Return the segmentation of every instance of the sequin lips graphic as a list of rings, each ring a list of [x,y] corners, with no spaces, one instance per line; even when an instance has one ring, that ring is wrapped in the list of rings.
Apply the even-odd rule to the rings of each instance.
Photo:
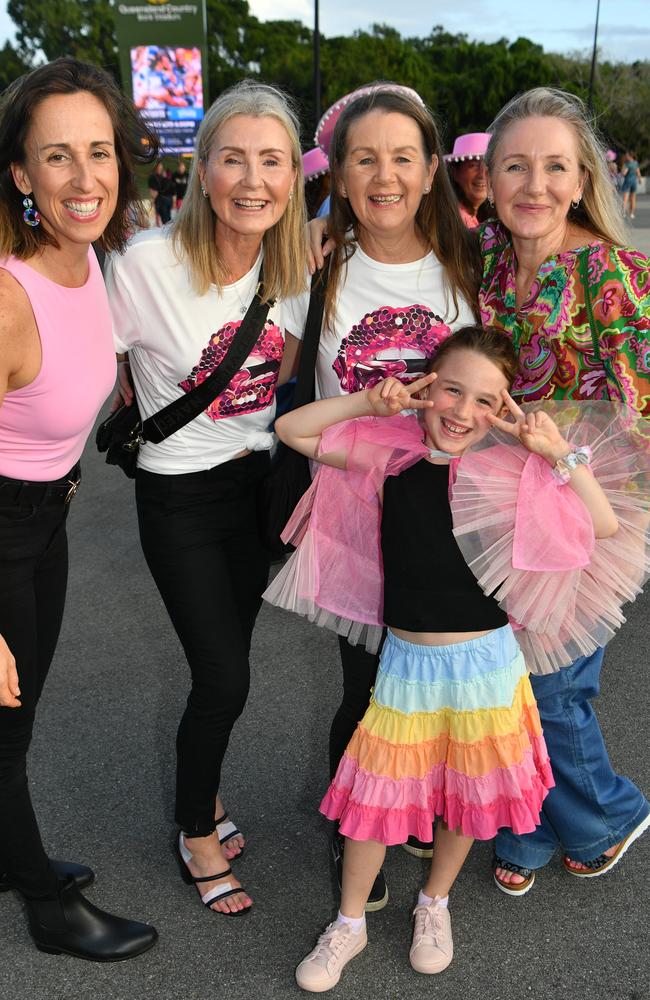
[[[283,352],[283,338],[280,329],[268,319],[252,352],[224,390],[204,412],[214,421],[266,409],[272,402]],[[200,360],[187,378],[178,384],[186,393],[203,382],[218,367],[226,353],[241,321],[236,321],[226,324],[211,336],[208,346],[202,351]]]
[[[398,308],[386,306],[365,315],[342,341],[333,368],[339,378],[341,386],[346,392],[354,392],[366,388],[371,388],[383,379],[391,376],[399,378],[406,383],[414,380],[423,374],[426,360],[433,356],[439,346],[451,333],[449,326],[437,315],[421,304]]]

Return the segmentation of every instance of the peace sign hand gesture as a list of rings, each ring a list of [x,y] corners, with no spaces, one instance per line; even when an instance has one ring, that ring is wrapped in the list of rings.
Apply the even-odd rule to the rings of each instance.
[[[502,392],[504,402],[514,420],[500,418],[493,414],[488,414],[489,422],[496,428],[517,438],[527,450],[542,457],[552,465],[571,452],[571,447],[561,434],[557,426],[550,416],[542,411],[524,413],[505,388]]]
[[[434,405],[432,401],[419,398],[416,394],[431,384],[437,377],[436,373],[431,373],[405,385],[393,376],[383,380],[367,391],[367,401],[375,416],[393,416],[406,409],[420,409],[429,408]]]

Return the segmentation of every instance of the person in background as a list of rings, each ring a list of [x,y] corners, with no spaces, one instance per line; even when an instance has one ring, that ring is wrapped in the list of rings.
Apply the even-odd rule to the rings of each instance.
[[[487,174],[484,159],[490,137],[488,133],[469,133],[457,137],[451,154],[445,156],[453,187],[458,199],[459,209],[463,223],[470,229],[475,228],[489,216],[489,207],[487,203]]]
[[[307,216],[309,220],[320,215],[324,202],[329,203],[330,176],[329,171],[329,162],[327,157],[320,147],[316,147],[303,154],[303,165],[305,180],[305,193]]]
[[[176,211],[180,210],[186,193],[189,175],[185,159],[182,156],[179,158],[177,170],[173,173],[172,177],[174,184],[174,191],[172,208]]]
[[[639,185],[642,179],[639,163],[634,152],[627,151],[623,158],[621,173],[622,173],[621,191],[623,196],[623,215],[629,215],[630,219],[635,219],[636,209],[636,196]]]
[[[0,465],[0,889],[17,889],[25,902],[32,936],[38,949],[96,961],[115,961],[137,956],[156,942],[155,928],[108,914],[89,903],[79,890],[92,881],[94,872],[84,865],[47,858],[28,790],[26,760],[38,706],[56,647],[64,609],[68,567],[66,520],[80,481],[79,459],[98,412],[116,379],[110,312],[93,242],[97,240],[105,250],[123,250],[137,200],[134,172],[137,164],[151,162],[157,154],[157,140],[107,73],[96,67],[66,57],[39,68],[15,81],[2,95],[0,115]]]
[[[170,221],[174,188],[174,182],[170,179],[162,161],[158,161],[153,172],[148,179],[149,194],[152,200],[155,213],[157,226],[164,225]]]
[[[605,153],[606,157],[607,167],[613,184],[616,190],[620,190],[620,185],[622,182],[622,178],[619,172],[616,153],[615,151],[610,149]]]
[[[650,263],[647,256],[627,245],[618,199],[611,183],[603,149],[578,98],[556,89],[537,88],[520,95],[503,108],[490,127],[491,139],[485,158],[489,176],[489,193],[499,221],[484,223],[480,231],[484,269],[479,301],[483,323],[504,330],[513,340],[521,365],[511,393],[519,401],[570,399],[579,403],[604,398],[624,402],[642,416],[650,417],[650,371],[646,360],[650,327]],[[598,694],[603,652],[602,648],[554,674],[532,678],[556,782],[545,803],[541,823],[533,834],[498,833],[495,844],[494,878],[499,889],[515,897],[532,888],[536,871],[548,863],[558,848],[562,849],[564,868],[570,875],[588,879],[609,872],[650,824],[650,804],[630,779],[616,774],[609,760],[599,724],[590,702]]]

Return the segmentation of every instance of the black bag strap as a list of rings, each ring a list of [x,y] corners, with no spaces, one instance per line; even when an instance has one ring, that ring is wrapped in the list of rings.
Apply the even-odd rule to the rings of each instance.
[[[260,336],[269,311],[274,303],[271,301],[263,302],[263,263],[260,268],[258,284],[252,301],[223,359],[217,368],[205,381],[148,418],[143,423],[139,438],[141,442],[159,443],[180,429],[204,411],[228,385],[232,378],[240,369]]]
[[[310,294],[309,307],[304,330],[297,376],[291,410],[313,401],[315,392],[315,371],[321,332],[329,270],[327,266],[320,271],[316,271],[312,277]]]

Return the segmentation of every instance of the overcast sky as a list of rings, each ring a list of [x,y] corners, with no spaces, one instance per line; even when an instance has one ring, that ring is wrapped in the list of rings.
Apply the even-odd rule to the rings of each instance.
[[[512,40],[522,35],[542,45],[546,51],[567,52],[591,50],[597,0],[455,0],[398,0],[320,0],[320,30],[326,36],[349,34],[358,29],[368,29],[373,22],[390,24],[404,36],[426,36],[437,23],[452,33],[465,32],[470,38],[491,41],[504,36]],[[650,0],[601,0],[599,45],[604,56],[616,61],[650,60]],[[309,25],[313,23],[314,0],[249,0],[251,11],[261,19],[298,19]],[[6,2],[0,0],[0,44],[13,35],[14,26],[6,11]]]

